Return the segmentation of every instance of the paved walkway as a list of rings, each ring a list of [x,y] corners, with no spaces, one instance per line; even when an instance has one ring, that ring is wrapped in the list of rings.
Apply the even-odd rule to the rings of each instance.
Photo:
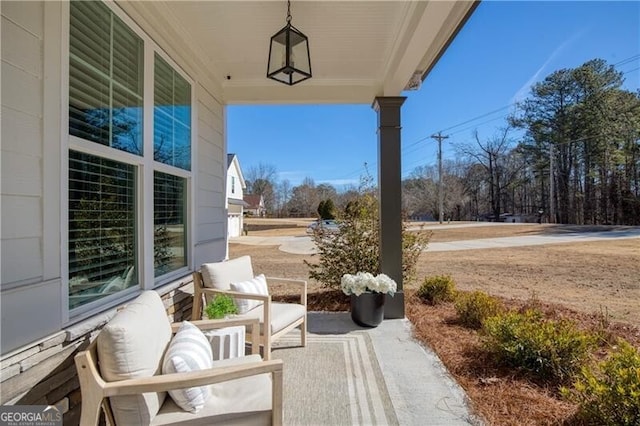
[[[570,243],[617,239],[640,238],[640,227],[614,229],[609,231],[552,233],[528,236],[490,238],[471,240],[463,240],[447,242],[435,242],[428,245],[427,252],[485,249],[491,249],[565,243]],[[277,245],[281,251],[294,254],[316,254],[316,247],[310,237],[306,236],[294,237],[290,236],[276,237],[242,236],[229,239],[231,243],[254,245],[266,245],[270,246]],[[423,229],[438,229],[480,226],[509,226],[509,224],[484,224],[442,225],[427,227]]]
[[[285,360],[285,385],[289,379],[286,369],[297,372],[295,380],[285,392],[285,419],[291,424],[371,425],[434,426],[449,426],[482,425],[481,420],[472,414],[466,394],[450,375],[436,354],[413,338],[411,323],[406,319],[385,320],[376,328],[363,328],[353,323],[349,313],[308,312],[308,348],[295,347],[299,342],[299,333],[295,330],[281,340],[284,344],[277,344],[271,356]],[[345,404],[350,407],[351,416],[344,415],[339,419],[334,417]],[[315,353],[318,344],[323,350],[319,353]],[[309,403],[313,400],[314,408],[310,410]],[[345,354],[335,354],[336,349]],[[388,410],[396,415],[388,416]]]

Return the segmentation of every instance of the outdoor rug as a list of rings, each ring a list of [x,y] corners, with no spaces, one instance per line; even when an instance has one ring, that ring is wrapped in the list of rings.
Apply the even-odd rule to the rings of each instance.
[[[340,334],[307,334],[307,347],[300,347],[299,334],[297,330],[275,342],[271,357],[284,360],[284,425],[397,425],[398,421],[369,335],[363,332],[356,331]]]

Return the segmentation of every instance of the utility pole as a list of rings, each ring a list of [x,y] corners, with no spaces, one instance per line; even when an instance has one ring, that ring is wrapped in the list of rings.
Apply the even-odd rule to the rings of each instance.
[[[438,134],[431,135],[431,138],[436,139],[438,142],[438,187],[439,209],[439,223],[442,224],[443,222],[443,199],[442,176],[442,140],[450,137],[448,136],[442,136],[440,131]]]
[[[550,159],[549,164],[550,162],[549,181],[549,212],[550,216],[549,221],[551,223],[556,223],[555,216],[555,196],[554,160],[555,155],[554,148],[553,144],[550,144]]]

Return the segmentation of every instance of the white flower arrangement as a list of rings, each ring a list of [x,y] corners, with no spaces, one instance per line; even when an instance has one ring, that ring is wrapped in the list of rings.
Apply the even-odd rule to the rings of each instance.
[[[341,287],[343,292],[347,295],[354,295],[358,296],[364,293],[386,293],[393,296],[397,289],[397,285],[395,281],[385,274],[380,274],[376,276],[367,272],[359,272],[356,274],[343,274],[341,281]]]

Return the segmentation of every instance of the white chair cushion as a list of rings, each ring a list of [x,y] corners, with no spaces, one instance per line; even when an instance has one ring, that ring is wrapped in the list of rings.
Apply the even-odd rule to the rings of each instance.
[[[303,318],[306,314],[306,309],[304,305],[289,303],[271,303],[271,330],[270,334],[274,334],[278,332],[296,321]],[[260,322],[260,333],[264,336],[264,306],[259,306],[243,315],[243,318],[258,318]]]
[[[200,329],[191,323],[184,321],[170,343],[164,358],[162,374],[183,373],[211,368],[213,363],[211,347],[208,340]],[[175,403],[185,411],[196,413],[204,407],[210,393],[208,386],[202,386],[172,390],[169,390],[169,394]]]
[[[251,294],[257,294],[266,296],[269,294],[265,275],[261,274],[254,278],[246,281],[238,282],[230,282],[230,289],[237,292]],[[263,302],[258,300],[235,298],[234,300],[239,314],[243,314],[263,304]]]
[[[204,287],[213,288],[221,290],[230,290],[230,282],[240,282],[250,280],[254,277],[250,256],[243,256],[238,258],[222,262],[208,263],[202,265],[201,270]]]
[[[268,373],[215,384],[210,386],[212,396],[206,401],[206,405],[197,415],[181,410],[171,398],[167,400],[150,425],[171,425],[184,424],[189,426],[218,424],[225,425],[271,425],[271,394],[272,390],[271,377]],[[258,355],[248,356],[213,362],[213,368],[221,368],[248,363],[261,362],[262,358]]]
[[[171,327],[162,300],[155,291],[145,291],[138,298],[131,302],[106,325],[97,337],[97,349],[102,377],[108,382],[136,378],[150,377],[161,373],[162,358],[171,338]],[[166,392],[137,395],[110,397],[111,405],[117,425],[138,425],[150,423],[165,400]]]

